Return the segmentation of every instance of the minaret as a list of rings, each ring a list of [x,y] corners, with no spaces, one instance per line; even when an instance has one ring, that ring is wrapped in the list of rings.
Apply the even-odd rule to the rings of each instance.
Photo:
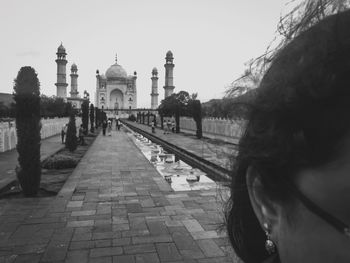
[[[100,98],[99,97],[100,81],[99,82],[100,78],[99,71],[97,68],[96,73],[96,85],[95,100],[95,107],[96,107],[100,108],[100,104],[99,102]]]
[[[71,88],[70,95],[71,93],[71,98],[77,98],[78,96],[78,84],[77,79],[78,81],[78,77],[77,70],[78,72],[77,66],[74,62],[71,67],[71,75],[70,73],[71,81]]]
[[[67,96],[67,88],[68,84],[66,82],[66,66],[67,62],[66,57],[66,51],[62,44],[61,42],[61,44],[58,48],[57,53],[57,57],[56,61],[57,65],[57,83],[55,84],[57,88],[57,97],[60,97],[65,99]]]
[[[150,96],[151,94],[151,107],[152,109],[156,109],[158,106],[158,73],[157,68],[153,68],[152,73],[152,78],[151,76],[152,84],[152,90]]]
[[[175,87],[173,85],[173,70],[174,66],[173,61],[173,55],[171,51],[168,51],[166,54],[166,64],[164,64],[165,70],[165,84],[164,89],[165,91],[164,96],[165,94],[164,98],[166,98],[172,94]]]

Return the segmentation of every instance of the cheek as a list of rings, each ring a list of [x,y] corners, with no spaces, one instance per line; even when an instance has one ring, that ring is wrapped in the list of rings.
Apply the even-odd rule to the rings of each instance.
[[[302,207],[297,207],[293,213],[290,220],[286,220],[285,217],[281,218],[276,232],[276,241],[280,257],[282,263],[308,262],[329,263],[329,262],[346,263],[350,262],[350,239],[336,230],[321,219],[306,210]]]

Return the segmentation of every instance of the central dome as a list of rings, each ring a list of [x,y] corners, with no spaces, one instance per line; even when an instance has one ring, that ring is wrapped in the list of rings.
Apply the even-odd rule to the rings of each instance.
[[[110,67],[106,72],[105,75],[107,79],[118,78],[127,78],[127,74],[123,67],[120,65],[116,63]]]

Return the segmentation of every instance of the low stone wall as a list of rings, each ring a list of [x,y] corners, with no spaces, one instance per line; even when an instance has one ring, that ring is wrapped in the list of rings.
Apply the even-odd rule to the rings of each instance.
[[[203,118],[202,121],[202,127],[203,135],[210,138],[223,140],[229,142],[233,143],[237,143],[242,134],[244,128],[245,122],[244,120],[234,120],[215,118]],[[193,118],[181,117],[180,120],[180,130],[185,132],[189,132],[196,133],[196,124]]]
[[[232,143],[238,143],[238,141],[241,136],[245,126],[245,120],[235,120],[215,118],[202,118],[202,128],[203,136],[214,139],[217,139]],[[193,118],[187,117],[180,117],[180,131],[185,133],[196,134],[196,124]],[[160,122],[160,118],[158,115],[157,120],[157,126],[159,127],[161,126]],[[145,124],[147,124],[147,118],[145,118]],[[172,120],[174,120],[173,118],[169,118]],[[149,119],[152,120],[152,118]],[[170,119],[166,118],[164,119]]]
[[[9,122],[0,122],[0,152],[4,152],[16,148],[17,141],[17,137],[16,126],[15,121],[11,121]],[[42,119],[41,122],[42,126],[41,131],[41,138],[43,139],[55,135],[60,134],[63,125],[67,124],[70,118],[55,118],[53,119]],[[78,128],[81,123],[81,118],[76,118],[76,124]]]

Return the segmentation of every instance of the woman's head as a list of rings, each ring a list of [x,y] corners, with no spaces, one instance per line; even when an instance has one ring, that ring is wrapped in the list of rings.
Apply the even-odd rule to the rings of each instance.
[[[350,29],[350,12],[348,11],[327,18],[300,35],[280,51],[262,81],[251,109],[245,132],[240,141],[238,156],[235,163],[230,207],[227,217],[228,229],[231,241],[238,255],[247,262],[260,262],[268,256],[264,246],[266,237],[262,227],[266,222],[271,230],[271,238],[276,244],[282,263],[295,262],[350,262],[350,240],[319,216],[309,210],[299,199],[293,189],[292,185],[315,204],[350,226],[350,180]]]

